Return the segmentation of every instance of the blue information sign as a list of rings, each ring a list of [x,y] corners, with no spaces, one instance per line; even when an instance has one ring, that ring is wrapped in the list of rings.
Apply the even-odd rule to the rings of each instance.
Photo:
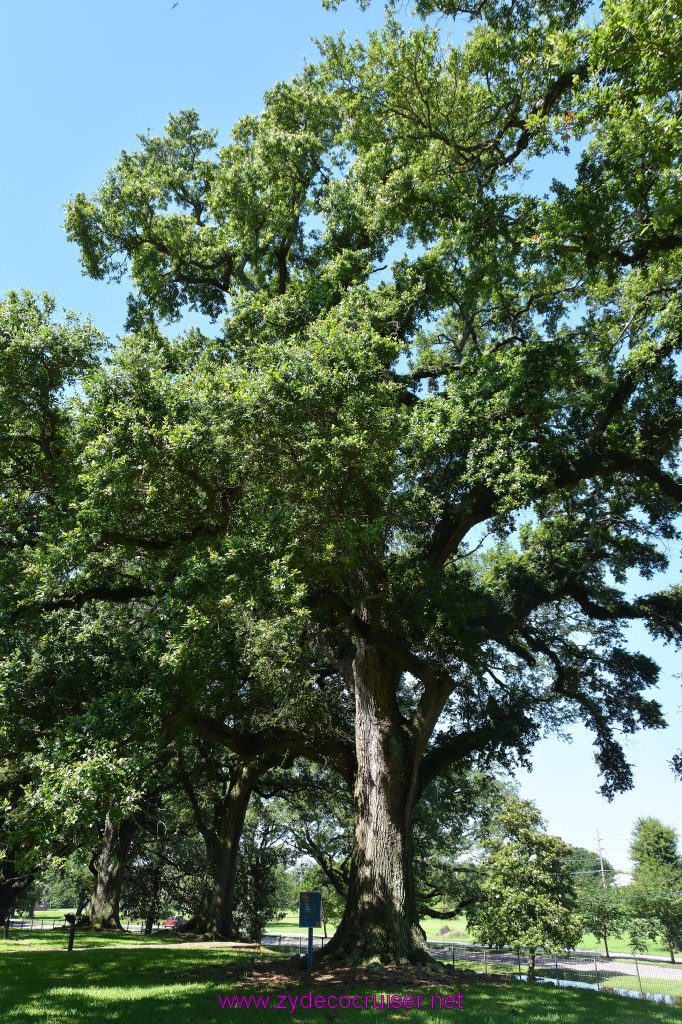
[[[301,892],[299,903],[299,927],[310,928],[317,928],[321,927],[321,916],[322,892]]]

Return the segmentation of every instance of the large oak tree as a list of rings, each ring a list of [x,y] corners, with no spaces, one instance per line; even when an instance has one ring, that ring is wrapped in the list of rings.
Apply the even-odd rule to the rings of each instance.
[[[613,731],[663,724],[659,706],[643,694],[658,678],[654,662],[626,648],[623,626],[637,618],[661,641],[680,638],[680,588],[628,597],[624,584],[667,568],[665,544],[678,539],[679,477],[682,201],[680,178],[680,21],[662,0],[608,0],[595,26],[584,24],[586,3],[420,1],[420,14],[442,13],[441,27],[405,31],[394,17],[366,43],[326,39],[320,62],[267,94],[262,115],[242,119],[223,150],[191,111],[171,118],[164,137],[143,136],[137,153],[123,153],[94,197],[75,196],[66,219],[88,274],[104,279],[131,273],[130,330],[111,364],[90,386],[79,419],[84,444],[76,527],[51,533],[51,576],[38,597],[27,588],[18,600],[54,608],[98,598],[186,601],[204,621],[217,607],[253,624],[254,643],[266,660],[290,657],[291,636],[324,657],[355,699],[354,840],[347,909],[329,953],[396,960],[425,957],[412,876],[411,818],[419,793],[444,767],[475,756],[511,760],[528,752],[544,724],[581,719],[593,729],[607,795],[631,785],[631,773]],[[582,146],[574,184],[538,185],[537,169],[574,141]],[[190,309],[224,320],[209,336],[195,331],[169,342],[157,326]],[[447,41],[446,28],[462,13],[471,30],[461,47]]]

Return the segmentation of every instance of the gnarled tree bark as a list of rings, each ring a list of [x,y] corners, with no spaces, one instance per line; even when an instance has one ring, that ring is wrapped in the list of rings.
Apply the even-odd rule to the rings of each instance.
[[[196,825],[204,841],[207,855],[209,880],[203,904],[196,916],[183,926],[182,930],[197,932],[216,938],[222,937],[238,940],[241,936],[233,921],[234,891],[238,852],[246,813],[253,790],[260,778],[270,766],[271,761],[238,766],[232,772],[232,778],[227,792],[214,800],[212,824],[206,821],[188,774],[181,764],[181,774],[183,783],[193,809]]]
[[[90,863],[90,869],[95,877],[95,887],[87,914],[80,923],[82,927],[88,927],[98,929],[121,929],[119,914],[121,891],[125,868],[133,837],[137,829],[137,825],[133,819],[124,820],[116,826],[108,814],[105,822],[103,846],[98,859],[93,858]]]
[[[12,911],[25,889],[33,883],[34,876],[17,877],[14,871],[14,865],[12,861],[5,860],[0,867],[0,924],[12,915]]]
[[[390,658],[375,647],[360,641],[353,662],[353,677],[356,701],[356,743],[357,771],[354,790],[355,819],[353,848],[347,905],[340,925],[326,949],[326,956],[366,962],[377,959],[383,963],[422,962],[429,959],[425,936],[418,920],[412,862],[412,816],[418,793],[418,764],[421,751],[415,749],[414,737],[397,704],[396,693],[401,671]]]

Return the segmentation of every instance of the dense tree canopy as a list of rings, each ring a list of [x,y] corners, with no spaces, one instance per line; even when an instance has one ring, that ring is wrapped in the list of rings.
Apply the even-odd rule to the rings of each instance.
[[[613,731],[662,726],[660,707],[644,693],[658,678],[654,661],[626,649],[622,627],[637,618],[660,640],[680,639],[680,588],[627,597],[625,580],[650,579],[668,565],[664,542],[677,540],[682,481],[679,474],[682,206],[680,187],[680,21],[662,0],[607,0],[596,25],[587,25],[583,0],[476,3],[422,0],[417,11],[445,17],[407,32],[393,15],[367,43],[324,39],[319,62],[266,94],[263,114],[242,118],[224,149],[190,110],[171,117],[163,137],[142,136],[137,153],[123,153],[95,196],[76,195],[65,221],[89,275],[103,279],[133,276],[127,336],[105,366],[90,376],[71,419],[78,438],[75,475],[58,517],[40,503],[21,514],[39,521],[23,580],[12,584],[8,613],[14,624],[32,613],[82,607],[92,600],[153,602],[183,613],[179,652],[228,617],[266,677],[302,697],[311,678],[328,686],[329,735],[316,747],[353,785],[355,825],[348,908],[329,952],[392,959],[425,956],[412,875],[411,820],[418,795],[447,766],[474,758],[511,764],[526,756],[543,728],[581,718],[593,731],[606,795],[631,786],[631,773]],[[574,142],[582,146],[574,184],[538,185],[535,170]],[[196,329],[169,341],[159,327],[190,309],[223,319],[209,338]],[[460,47],[447,41],[450,17],[469,20],[469,35]]]

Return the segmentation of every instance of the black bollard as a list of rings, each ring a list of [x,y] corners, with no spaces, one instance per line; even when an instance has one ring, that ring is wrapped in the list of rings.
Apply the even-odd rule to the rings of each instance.
[[[10,921],[10,917],[8,915],[4,923],[4,939],[8,941],[9,935]]]
[[[67,951],[72,951],[73,947],[75,933],[76,919],[74,915],[70,914],[65,914],[65,920],[69,923],[70,927],[69,934]]]

